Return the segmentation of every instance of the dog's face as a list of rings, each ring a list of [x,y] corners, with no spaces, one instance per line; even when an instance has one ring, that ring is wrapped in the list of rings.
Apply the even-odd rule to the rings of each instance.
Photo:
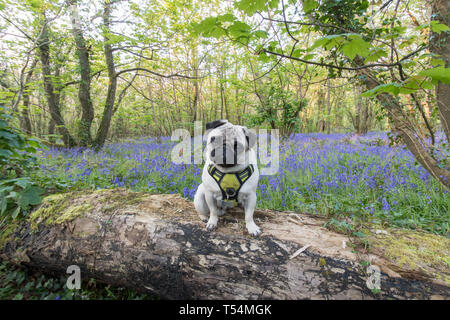
[[[245,127],[232,124],[226,120],[218,120],[206,124],[206,129],[210,130],[207,137],[207,156],[214,164],[225,168],[229,168],[241,164],[245,164],[247,159],[247,154],[250,148],[252,148],[256,141],[256,135]]]

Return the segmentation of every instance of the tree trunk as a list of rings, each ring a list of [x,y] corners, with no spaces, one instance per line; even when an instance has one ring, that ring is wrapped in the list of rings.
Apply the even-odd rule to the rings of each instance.
[[[355,103],[355,108],[354,127],[357,134],[361,134],[361,116],[362,102],[361,91],[362,91],[360,86],[356,86],[354,87]]]
[[[436,87],[436,100],[442,127],[446,135],[448,143],[450,143],[450,85],[439,81]],[[444,65],[447,69],[450,64],[450,47],[449,32],[442,32],[439,34],[431,32],[430,43],[430,50],[431,52],[441,56],[440,58],[444,61]],[[450,25],[450,1],[446,0],[435,0],[432,4],[432,15],[431,20],[436,20],[448,26]]]
[[[369,103],[367,99],[365,99],[361,101],[362,103],[362,109],[360,123],[360,131],[363,135],[367,134],[368,130],[368,124],[369,112],[368,107],[369,109]]]
[[[112,117],[115,100],[117,84],[117,78],[115,68],[112,46],[109,42],[109,38],[108,34],[110,30],[111,2],[105,2],[104,6],[103,19],[105,31],[104,32],[104,52],[106,64],[107,65],[109,82],[107,91],[107,95],[105,103],[104,110],[101,121],[94,144],[98,148],[103,146],[106,140],[108,133]]]
[[[325,128],[324,112],[325,108],[324,103],[325,105],[325,95],[324,91],[321,90],[323,89],[319,89],[318,94],[318,98],[317,102],[318,106],[317,120],[316,125],[317,123],[316,131],[319,132],[324,132]]]
[[[52,78],[50,63],[50,50],[49,45],[50,41],[49,36],[48,24],[44,16],[43,29],[40,37],[38,40],[40,61],[41,63],[43,77],[45,96],[46,94],[47,101],[51,116],[57,126],[57,128],[61,135],[63,140],[66,147],[71,147],[76,144],[65,125],[64,120],[60,111],[59,104],[53,83]]]
[[[383,93],[376,96],[376,98],[386,110],[389,115],[395,130],[400,136],[407,147],[422,166],[437,180],[446,188],[448,189],[450,185],[450,171],[447,169],[440,166],[437,160],[432,157],[432,153],[427,147],[428,143],[422,139],[420,135],[416,132],[416,128],[409,117],[405,113],[398,101],[394,96],[386,93]],[[369,91],[370,90],[381,84],[379,82],[371,72],[366,70],[357,71]],[[362,65],[364,62],[357,57],[355,61],[358,65]]]
[[[82,279],[93,279],[170,299],[403,299],[450,299],[448,284],[439,279],[450,279],[447,266],[420,258],[424,254],[432,257],[448,255],[450,239],[430,234],[392,229],[385,230],[386,234],[372,231],[367,237],[372,243],[370,254],[356,253],[348,237],[330,231],[322,227],[324,221],[312,215],[264,211],[255,211],[255,219],[264,232],[259,238],[252,238],[245,233],[243,225],[243,212],[238,208],[222,217],[217,231],[208,232],[196,213],[192,203],[176,195],[153,195],[132,192],[122,189],[108,189],[90,193],[76,192],[46,197],[40,208],[30,214],[27,221],[12,223],[0,234],[0,258],[40,269],[51,274],[65,274],[69,265],[80,266]],[[380,268],[380,293],[373,292],[366,285],[376,283],[374,276],[368,276],[361,261],[369,261]],[[395,252],[389,249],[402,239],[407,239],[407,248],[401,242]],[[421,251],[420,255],[409,257],[411,250]]]
[[[30,84],[35,68],[39,59],[35,58],[26,76],[22,98],[23,100],[23,105],[21,111],[21,115],[20,119],[22,130],[28,135],[32,135],[32,127],[29,110],[30,106]]]
[[[327,97],[326,101],[327,105],[326,118],[326,126],[325,124],[327,134],[330,134],[331,128],[331,107],[332,109],[331,100],[331,92],[330,81],[328,78],[327,83]]]
[[[69,3],[72,8],[71,12],[72,30],[76,46],[76,51],[78,58],[78,63],[81,80],[79,86],[78,96],[82,111],[81,120],[77,129],[78,130],[79,144],[82,146],[88,146],[92,144],[91,130],[92,122],[94,118],[94,110],[90,94],[91,76],[91,72],[89,58],[89,51],[81,29],[77,5],[77,0],[70,0]]]

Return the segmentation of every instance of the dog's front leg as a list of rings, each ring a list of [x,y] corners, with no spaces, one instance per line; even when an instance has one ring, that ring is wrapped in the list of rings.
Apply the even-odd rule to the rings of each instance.
[[[210,214],[209,219],[206,225],[206,229],[209,231],[213,230],[217,228],[218,221],[218,217],[220,212],[220,208],[217,207],[217,201],[214,195],[215,194],[211,192],[207,192],[206,194],[205,192],[205,199],[209,208]]]
[[[256,205],[257,198],[255,192],[248,194],[244,204],[245,216],[246,227],[250,235],[254,236],[258,236],[261,232],[260,228],[256,225],[253,219],[254,210]]]

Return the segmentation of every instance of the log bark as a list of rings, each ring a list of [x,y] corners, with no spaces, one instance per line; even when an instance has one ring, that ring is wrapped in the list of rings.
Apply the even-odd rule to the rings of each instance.
[[[253,239],[245,232],[242,210],[236,209],[220,219],[218,231],[208,232],[198,218],[192,203],[176,195],[153,195],[131,192],[121,188],[88,193],[78,192],[48,196],[38,209],[31,214],[27,221],[11,224],[0,235],[0,258],[37,268],[51,274],[65,274],[69,265],[79,265],[83,279],[93,278],[110,284],[131,288],[137,291],[151,293],[170,299],[450,299],[448,265],[439,263],[440,259],[448,260],[450,246],[447,238],[415,232],[390,229],[368,236],[374,247],[369,253],[358,252],[351,246],[353,240],[344,235],[333,232],[322,227],[324,220],[310,215],[259,210],[255,214],[255,220],[263,228],[263,235]],[[361,261],[369,261],[381,269],[380,293],[374,292],[367,287],[367,275]],[[391,250],[391,243],[402,236],[412,244],[404,255]],[[408,256],[414,246],[420,254],[418,260]],[[425,252],[431,257],[440,257],[435,262],[423,259]],[[293,257],[301,248],[306,250]]]

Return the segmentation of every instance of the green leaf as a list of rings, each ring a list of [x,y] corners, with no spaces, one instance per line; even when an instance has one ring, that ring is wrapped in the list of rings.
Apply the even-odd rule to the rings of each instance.
[[[4,193],[2,193],[4,192],[0,193],[0,214],[2,214],[6,211],[7,205],[7,200]]]
[[[365,63],[374,62],[378,61],[381,57],[386,57],[389,55],[383,50],[385,49],[377,48],[373,49],[375,50],[371,50],[369,54],[365,60]]]
[[[9,158],[13,154],[10,150],[0,149],[0,158]]]
[[[14,296],[13,300],[23,300],[23,294],[19,293],[18,293]]]
[[[357,35],[352,35],[348,37],[352,40],[343,45],[340,49],[341,52],[350,59],[352,60],[358,55],[362,57],[366,57],[369,53],[370,44],[362,39],[361,36]]]
[[[450,84],[450,68],[446,68],[442,66],[438,67],[436,67],[431,69],[425,70],[419,73],[419,75],[426,76],[432,78],[432,80],[436,81],[440,81],[446,84]]]
[[[413,90],[415,91],[419,89],[432,89],[434,86],[432,82],[427,80],[426,81],[427,77],[418,75],[414,76],[412,76],[407,80],[403,86],[403,88]]]
[[[318,47],[322,47],[328,50],[336,46],[344,41],[344,36],[342,35],[330,35],[319,39],[314,42],[312,46],[307,49],[310,51]]]
[[[13,211],[12,216],[13,219],[16,219],[20,212],[20,206],[17,206],[19,207],[15,207],[17,208]]]
[[[225,14],[223,15],[217,16],[217,21],[222,22],[234,22],[236,19],[234,15],[227,13],[229,14]]]
[[[28,138],[30,139],[27,139],[27,142],[29,146],[37,148],[41,148],[42,147],[41,143],[37,140],[32,138]]]
[[[40,195],[44,191],[40,188],[33,186],[29,187],[22,192],[18,201],[19,206],[24,210],[26,210],[27,209],[29,205],[36,205],[41,203],[41,199]]]
[[[265,4],[266,0],[240,0],[242,1],[235,2],[235,7],[240,10],[244,11],[247,15],[251,16],[257,12],[257,11],[261,11],[265,9]]]
[[[304,50],[300,48],[295,49],[292,53],[291,56],[295,58],[299,58]]]
[[[439,34],[444,31],[446,31],[450,30],[450,29],[447,25],[440,23],[438,22],[440,21],[431,21],[430,24],[431,31]]]
[[[398,46],[399,49],[403,49],[409,46],[418,41],[417,36],[413,35],[414,36],[411,36],[406,40],[400,43]]]
[[[238,36],[244,34],[249,34],[249,32],[251,29],[251,27],[247,24],[239,21],[235,21],[227,30],[229,31],[231,35]]]
[[[398,95],[400,91],[400,85],[396,83],[387,83],[389,84],[385,84],[379,85],[372,89],[364,92],[360,95],[363,97],[368,97],[375,96],[379,94],[384,92],[387,93],[391,93],[395,95]]]
[[[353,235],[360,238],[365,238],[366,236],[365,234],[359,231],[355,231],[357,232],[353,232]]]
[[[35,9],[37,9],[41,7],[42,5],[42,1],[40,0],[29,0],[27,1],[30,6]]]
[[[319,6],[318,2],[314,0],[304,0],[303,3],[303,9],[306,14],[307,14]]]
[[[31,185],[31,182],[27,179],[17,179],[17,182],[16,180],[15,185],[19,186],[24,189],[25,189]]]
[[[225,34],[223,28],[218,27],[218,18],[216,17],[208,17],[200,22],[200,23],[194,25],[194,29],[195,33],[202,35],[205,37],[215,37],[220,36]]]
[[[445,65],[445,61],[443,59],[433,58],[432,58],[430,62],[432,66],[434,66]]]
[[[254,32],[253,31],[253,36],[257,38],[266,38],[268,37],[268,33],[266,31],[262,30],[258,30]]]

